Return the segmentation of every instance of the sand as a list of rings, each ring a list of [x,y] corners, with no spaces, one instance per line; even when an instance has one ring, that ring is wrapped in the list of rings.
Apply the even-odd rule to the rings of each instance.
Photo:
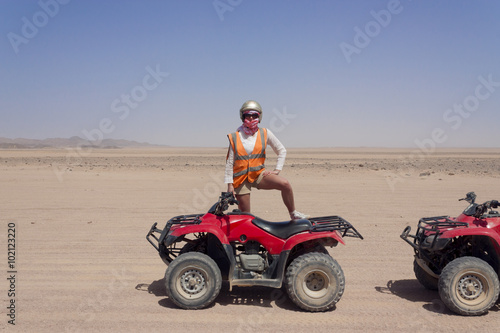
[[[352,223],[365,239],[346,238],[346,243],[328,251],[342,265],[346,280],[345,294],[332,312],[318,313],[300,312],[280,289],[235,287],[231,292],[225,284],[214,304],[207,309],[192,311],[178,309],[166,296],[163,278],[166,267],[145,237],[154,221],[163,226],[168,219],[179,214],[205,212],[224,189],[223,174],[226,148],[92,149],[83,150],[0,150],[0,195],[2,267],[0,288],[1,314],[0,330],[26,332],[141,332],[152,331],[187,332],[337,332],[360,331],[428,332],[469,331],[497,332],[500,319],[500,308],[498,304],[486,315],[478,317],[460,317],[445,308],[437,292],[425,290],[415,279],[412,268],[413,250],[398,237],[407,225],[415,227],[420,216],[458,215],[466,206],[457,200],[470,191],[475,191],[479,201],[500,199],[500,149],[454,149],[426,151],[414,149],[289,149],[286,164],[282,173],[293,185],[297,209],[313,216],[340,215]],[[252,195],[252,213],[268,220],[283,221],[288,217],[278,191],[255,191]],[[13,269],[8,267],[7,238],[9,226],[15,228],[15,261]],[[15,325],[8,324],[9,318],[11,299],[15,302]],[[10,276],[14,275],[15,297],[9,296]],[[274,155],[270,155],[268,166],[273,167]]]

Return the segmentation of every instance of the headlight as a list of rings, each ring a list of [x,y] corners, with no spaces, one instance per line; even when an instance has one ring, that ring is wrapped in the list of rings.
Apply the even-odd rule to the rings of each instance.
[[[427,237],[426,237],[422,243],[421,246],[423,248],[435,251],[438,251],[443,249],[447,246],[451,239],[447,238],[441,238],[440,239],[438,235],[431,235]]]

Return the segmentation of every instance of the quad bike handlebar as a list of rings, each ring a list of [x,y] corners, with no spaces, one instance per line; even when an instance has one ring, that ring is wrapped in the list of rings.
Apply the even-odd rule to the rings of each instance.
[[[487,201],[481,204],[477,204],[475,203],[476,195],[474,192],[468,192],[465,198],[459,199],[459,201],[465,200],[471,204],[471,206],[475,206],[475,210],[473,214],[470,214],[477,218],[479,218],[489,209],[499,208],[497,207],[500,206],[500,205],[498,200],[495,200]]]
[[[214,214],[219,216],[224,215],[224,211],[226,211],[229,207],[229,205],[238,205],[239,203],[234,196],[232,192],[222,192],[217,203],[214,205],[210,211],[211,212],[213,211]]]
[[[467,193],[465,198],[459,199],[459,201],[464,201],[464,200],[470,203],[471,204],[475,203],[476,195],[474,192],[469,192]]]
[[[476,207],[476,211],[474,215],[474,217],[479,218],[489,209],[496,208],[498,208],[499,204],[500,203],[496,200],[492,200],[490,201],[486,201],[485,203],[481,204]]]

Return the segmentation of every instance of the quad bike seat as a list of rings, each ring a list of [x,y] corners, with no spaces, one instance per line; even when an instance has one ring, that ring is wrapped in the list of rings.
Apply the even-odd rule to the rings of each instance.
[[[272,222],[264,220],[256,216],[252,221],[253,224],[260,228],[281,239],[285,239],[293,235],[301,232],[310,230],[312,226],[311,222],[306,219],[299,219],[281,222]]]

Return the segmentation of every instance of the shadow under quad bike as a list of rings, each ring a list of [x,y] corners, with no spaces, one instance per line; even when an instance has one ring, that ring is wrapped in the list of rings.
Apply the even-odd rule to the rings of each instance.
[[[201,309],[211,304],[219,294],[223,278],[228,281],[230,290],[234,286],[263,286],[281,289],[283,282],[291,300],[302,309],[309,311],[325,311],[333,308],[343,295],[345,284],[344,274],[339,264],[329,254],[325,247],[332,247],[340,243],[344,244],[343,237],[347,236],[363,239],[361,235],[349,222],[338,216],[317,217],[308,219],[299,219],[282,222],[269,222],[253,215],[236,210],[225,213],[230,204],[238,204],[231,192],[222,192],[218,201],[204,214],[183,215],[174,217],[167,222],[163,230],[157,228],[157,223],[153,224],[146,237],[168,266],[165,275],[166,292],[169,298],[178,306],[185,309]]]
[[[470,316],[485,314],[496,302],[499,295],[500,253],[500,214],[493,210],[499,206],[499,202],[495,200],[485,202],[481,204],[474,203],[477,195],[473,192],[469,192],[463,200],[467,201],[469,205],[458,217],[440,216],[424,218],[420,219],[416,234],[410,236],[411,226],[406,227],[400,237],[413,247],[415,252],[414,270],[417,280],[425,287],[429,289],[438,290],[441,299],[448,308],[458,314]]]

